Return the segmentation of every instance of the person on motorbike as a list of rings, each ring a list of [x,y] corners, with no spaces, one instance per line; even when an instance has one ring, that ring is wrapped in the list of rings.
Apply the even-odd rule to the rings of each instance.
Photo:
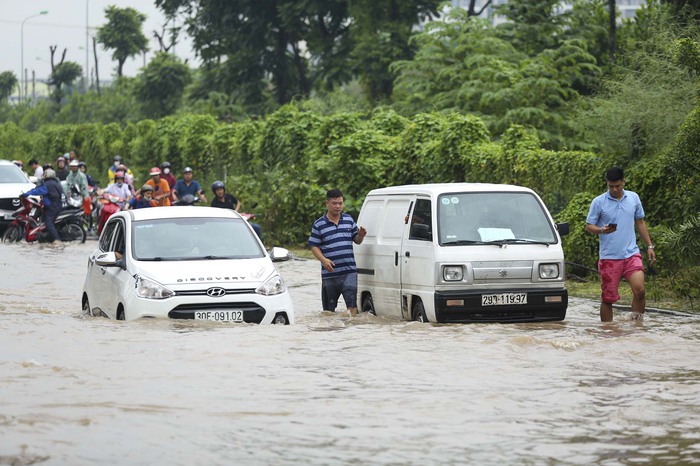
[[[152,207],[156,207],[157,205],[156,201],[153,198],[153,189],[150,185],[146,184],[139,190],[140,194],[130,200],[125,209],[136,209]]]
[[[167,181],[160,178],[161,170],[157,167],[153,167],[150,172],[151,179],[145,182],[153,188],[154,199],[157,203],[158,206],[171,206],[170,197],[170,188]]]
[[[124,172],[125,182],[128,186],[131,192],[132,196],[135,196],[136,193],[133,181],[134,178],[132,172],[128,169],[126,165],[122,163],[122,164],[119,165],[119,169],[117,170]]]
[[[83,161],[79,161],[78,167],[81,173],[82,172],[86,176],[88,187],[93,189],[98,187],[98,183],[87,173],[87,164]]]
[[[171,165],[169,161],[164,161],[161,165],[161,178],[168,182],[170,188],[171,194],[170,198],[171,204],[175,201],[174,195],[173,194],[173,190],[177,181],[177,180],[171,171]]]
[[[226,192],[224,182],[216,180],[212,185],[211,189],[215,196],[210,205],[211,207],[226,208],[237,211],[240,207],[241,203],[236,197]],[[254,230],[258,237],[262,240],[262,231],[260,225],[256,223],[249,222],[251,226]]]
[[[132,198],[131,193],[128,186],[124,181],[124,173],[118,170],[115,174],[115,183],[108,186],[104,192],[107,194],[111,194],[116,196],[120,198],[120,199],[117,203],[122,210],[126,203]]]
[[[59,156],[56,161],[56,166],[55,173],[57,178],[61,181],[65,181],[68,175],[69,171],[66,160],[63,156]]]
[[[195,180],[193,180],[193,170],[189,167],[185,167],[183,174],[183,179],[178,180],[173,191],[173,193],[176,203],[181,198],[189,194],[194,196],[198,196],[201,202],[206,202],[206,198],[200,184]]]
[[[33,195],[41,195],[43,199],[43,209],[44,221],[46,225],[46,229],[54,239],[50,242],[57,241],[61,241],[60,236],[55,225],[55,221],[62,210],[65,199],[65,194],[60,182],[56,176],[56,172],[52,169],[47,169],[44,173],[43,180],[43,184],[35,188],[20,195],[21,197],[25,197]]]
[[[66,178],[65,192],[66,196],[71,196],[71,189],[73,185],[77,185],[83,200],[89,198],[89,194],[87,177],[79,169],[79,160],[74,160],[69,163],[70,171]]]

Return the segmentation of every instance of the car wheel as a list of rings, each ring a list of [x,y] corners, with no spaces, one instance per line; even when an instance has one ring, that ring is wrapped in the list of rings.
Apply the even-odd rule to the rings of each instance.
[[[84,229],[80,224],[74,223],[67,223],[62,230],[62,239],[65,241],[78,241],[82,243],[86,242],[86,233]]]
[[[426,316],[424,307],[423,302],[419,300],[414,304],[413,309],[413,318],[415,321],[422,322],[428,322],[428,320]]]
[[[92,312],[89,302],[89,300],[87,296],[85,296],[83,300],[83,304],[82,307],[83,313],[87,315],[91,316],[95,315]]]
[[[289,323],[286,314],[282,313],[277,313],[279,314],[276,314],[272,322],[273,324],[282,325],[288,325]]]
[[[126,320],[125,317],[125,313],[124,308],[120,305],[119,305],[116,316],[117,320],[122,320],[122,321]]]
[[[375,315],[376,315],[376,313],[371,295],[368,294],[363,300],[362,303],[362,312],[369,313]]]
[[[6,243],[19,242],[22,237],[22,231],[20,225],[9,225],[5,231],[2,237],[2,241]]]

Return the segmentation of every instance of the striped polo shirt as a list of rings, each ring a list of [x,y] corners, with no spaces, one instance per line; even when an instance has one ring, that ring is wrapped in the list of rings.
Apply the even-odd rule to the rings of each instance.
[[[328,272],[322,266],[322,278],[330,278],[347,274],[352,273],[357,271],[353,250],[353,240],[357,234],[358,228],[351,216],[349,214],[341,213],[341,217],[337,225],[328,219],[327,215],[325,214],[314,222],[308,244],[311,247],[315,246],[319,247],[324,256],[334,262],[334,272]]]

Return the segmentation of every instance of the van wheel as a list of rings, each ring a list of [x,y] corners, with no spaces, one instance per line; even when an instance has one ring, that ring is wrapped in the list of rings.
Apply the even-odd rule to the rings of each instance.
[[[420,322],[428,322],[428,320],[426,316],[424,307],[423,302],[419,300],[414,304],[413,309],[413,320]]]
[[[376,313],[371,295],[368,295],[363,299],[362,304],[362,312],[370,313],[374,315],[376,315]]]

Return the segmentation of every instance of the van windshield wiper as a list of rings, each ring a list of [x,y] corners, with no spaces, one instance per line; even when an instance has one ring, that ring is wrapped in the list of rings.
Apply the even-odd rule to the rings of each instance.
[[[444,245],[471,245],[473,244],[478,245],[489,244],[492,242],[487,242],[476,240],[468,240],[464,239],[462,240],[458,240],[450,241],[442,243]]]
[[[510,244],[535,244],[550,245],[554,243],[548,242],[528,239],[522,238],[508,238],[510,239],[505,239],[488,241],[488,242],[484,244],[495,244],[499,245]]]

